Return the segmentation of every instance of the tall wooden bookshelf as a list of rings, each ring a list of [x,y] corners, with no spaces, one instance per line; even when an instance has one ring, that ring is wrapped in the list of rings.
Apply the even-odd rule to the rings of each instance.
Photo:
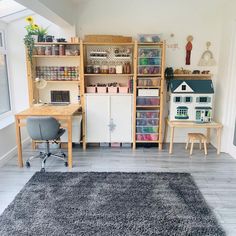
[[[164,109],[164,103],[165,83],[164,79],[165,61],[165,42],[153,43],[137,43],[137,41],[135,45],[136,51],[136,72],[134,75],[134,108],[133,112],[134,116],[133,129],[133,148],[136,149],[136,144],[141,143],[154,143],[158,144],[160,150],[162,149],[163,143]]]

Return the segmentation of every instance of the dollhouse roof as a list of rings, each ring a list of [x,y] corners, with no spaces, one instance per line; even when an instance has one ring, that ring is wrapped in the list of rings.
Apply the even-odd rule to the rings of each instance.
[[[171,93],[186,93],[187,91],[180,91],[182,90],[178,88],[180,88],[182,84],[184,84],[190,87],[192,91],[188,91],[189,94],[190,93],[197,93],[201,94],[203,93],[210,94],[214,93],[214,90],[212,80],[178,80],[174,79],[170,81],[170,89]]]

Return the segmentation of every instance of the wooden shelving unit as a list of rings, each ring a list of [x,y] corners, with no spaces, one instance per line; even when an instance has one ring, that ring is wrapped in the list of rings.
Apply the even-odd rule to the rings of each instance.
[[[81,75],[80,62],[81,55],[77,56],[57,55],[40,55],[34,54],[32,57],[32,63],[27,56],[27,74],[29,90],[29,103],[31,107],[39,99],[44,102],[44,97],[40,97],[40,93],[44,92],[36,88],[35,78],[38,77],[36,73],[36,68],[39,67],[65,67],[63,66],[70,67],[77,67],[78,71],[78,76],[77,81],[74,77],[72,81],[68,74],[67,76],[66,74],[65,79],[54,80],[47,74],[48,72],[43,73],[39,78],[45,79],[48,85],[52,86],[52,88],[56,88],[62,84],[66,84],[74,86],[77,91],[77,98],[79,95],[80,79]],[[55,45],[59,46],[60,45],[76,47],[79,51],[82,41],[80,43],[58,42],[39,42],[35,43],[36,48],[38,47],[42,47]],[[50,101],[45,101],[46,103]],[[53,59],[57,59],[56,61]],[[76,102],[78,102],[78,98],[77,100]],[[75,103],[75,98],[74,101]]]
[[[134,111],[133,134],[133,148],[135,149],[137,144],[143,144],[147,143],[158,144],[160,150],[162,149],[163,137],[163,127],[164,123],[163,119],[164,93],[164,81],[165,59],[165,42],[158,43],[136,43],[136,73],[134,73]],[[149,104],[152,103],[154,98],[154,104],[159,99],[158,105],[151,105]],[[146,95],[138,96],[141,89]],[[157,92],[157,94],[153,96],[153,92]],[[147,105],[142,104],[147,101]],[[148,96],[149,91],[151,95]],[[148,71],[151,70],[151,73]]]
[[[82,134],[83,149],[86,149],[86,118],[87,120],[86,113],[87,106],[86,101],[86,97],[94,97],[94,101],[106,96],[99,96],[104,94],[95,93],[87,94],[86,91],[86,86],[95,83],[109,83],[116,82],[122,84],[124,87],[132,84],[132,93],[126,94],[117,93],[116,100],[114,103],[110,103],[110,105],[114,104],[115,108],[121,99],[122,101],[119,113],[122,119],[121,124],[125,118],[126,122],[125,123],[131,122],[131,127],[130,129],[132,133],[130,139],[133,144],[133,148],[136,148],[136,143],[149,143],[158,144],[160,149],[162,149],[163,136],[162,134],[164,122],[163,120],[164,88],[165,50],[165,42],[155,43],[139,43],[135,41],[131,43],[103,43],[83,42],[82,40],[78,43],[66,43],[62,42],[58,43],[52,42],[35,43],[36,47],[55,45],[62,45],[76,47],[80,50],[80,56],[52,55],[33,55],[32,62],[27,57],[27,68],[29,91],[29,102],[32,107],[35,100],[43,100],[40,96],[40,91],[35,87],[36,69],[37,66],[72,66],[76,65],[79,69],[79,73],[78,80],[47,80],[47,86],[52,87],[57,87],[68,89],[76,89],[76,95],[80,96],[80,100],[82,108]],[[151,140],[137,140],[137,132],[136,126],[138,117],[137,116],[137,111],[151,112],[155,113],[157,122],[155,130],[150,134],[158,136],[158,138]],[[92,59],[99,62],[108,61],[111,65],[114,61],[115,66],[121,62],[130,62],[131,68],[130,73],[109,74],[99,73],[101,74],[89,73],[86,71],[88,63]],[[140,89],[145,90],[159,90],[158,103],[154,103],[156,105],[151,105],[152,103],[147,103],[147,105],[137,103],[137,96]],[[146,70],[144,74],[140,72],[139,59],[145,60],[148,59],[153,60],[158,63],[149,65],[147,64],[140,65],[143,67],[146,65],[150,67],[159,65],[160,69],[151,74]],[[94,58],[89,56],[89,52],[104,49],[111,54],[105,59]],[[144,55],[140,56],[139,49],[152,49],[156,50],[161,54],[149,57]],[[119,50],[131,49],[126,51],[130,53],[130,57],[122,56],[118,57],[114,54],[114,50],[118,48]],[[130,111],[123,110],[123,103],[127,108],[127,103],[125,97],[128,97],[132,100],[130,104]],[[140,84],[141,80],[146,81],[144,80],[156,81],[152,84],[148,83]],[[209,75],[203,74],[197,76],[198,78],[203,77],[209,77]],[[129,117],[126,114],[130,112]],[[96,106],[92,108],[96,110]],[[94,120],[95,124],[98,121]],[[123,132],[121,129],[119,132]]]

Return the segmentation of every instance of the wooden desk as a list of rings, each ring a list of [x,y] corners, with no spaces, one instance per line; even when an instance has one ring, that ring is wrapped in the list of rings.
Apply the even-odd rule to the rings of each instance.
[[[170,128],[170,139],[169,154],[172,154],[173,152],[174,131],[175,128],[206,128],[207,130],[206,134],[208,143],[209,143],[210,139],[210,130],[212,129],[216,129],[217,131],[217,154],[220,154],[221,138],[221,136],[222,124],[215,122],[214,121],[210,123],[199,123],[188,121],[169,121],[167,118],[167,124]]]
[[[21,127],[26,126],[26,123],[21,121],[24,120],[30,116],[50,116],[55,118],[63,122],[62,125],[63,127],[67,128],[68,132],[68,168],[72,168],[72,135],[72,116],[82,107],[78,104],[69,104],[71,105],[63,106],[56,106],[46,105],[38,106],[34,106],[15,115],[16,133],[16,137],[18,153],[18,166],[23,167],[22,149],[21,136]]]

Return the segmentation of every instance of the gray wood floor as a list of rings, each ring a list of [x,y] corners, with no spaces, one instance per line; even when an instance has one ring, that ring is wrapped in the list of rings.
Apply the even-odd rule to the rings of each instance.
[[[236,160],[226,154],[216,155],[216,150],[210,146],[208,150],[210,152],[206,158],[201,150],[195,149],[191,158],[189,156],[189,152],[184,149],[184,144],[176,144],[174,147],[174,155],[169,155],[166,146],[162,152],[155,148],[139,148],[134,151],[129,148],[90,148],[84,151],[79,147],[73,149],[74,167],[71,171],[101,171],[148,172],[188,172],[192,174],[198,186],[208,203],[215,213],[218,219],[226,231],[228,235],[236,236]],[[4,212],[3,211],[34,173],[40,169],[40,160],[33,159],[31,168],[17,168],[17,155],[7,161],[0,163],[0,213]],[[50,159],[46,165],[46,171],[68,171],[60,160]],[[29,144],[23,151],[23,155],[25,159],[34,154]]]

